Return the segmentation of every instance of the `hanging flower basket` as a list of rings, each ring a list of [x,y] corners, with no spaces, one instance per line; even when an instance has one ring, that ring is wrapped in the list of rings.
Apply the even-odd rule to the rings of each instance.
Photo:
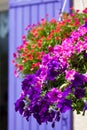
[[[23,115],[28,121],[30,116],[32,116],[36,119],[39,124],[50,122],[52,122],[52,128],[54,125],[55,121],[59,121],[61,113],[63,113],[70,109],[74,111],[76,110],[78,114],[79,114],[82,110],[84,115],[86,108],[87,110],[87,75],[87,8],[85,9],[84,9],[82,13],[75,11],[71,14],[70,15],[65,13],[61,16],[62,21],[57,21],[53,18],[49,23],[46,19],[42,19],[42,22],[37,25],[29,26],[26,28],[28,31],[27,36],[23,36],[23,44],[17,48],[17,52],[15,53],[14,54],[14,58],[13,62],[16,68],[15,74],[18,75],[22,74],[21,75],[23,79],[22,84],[22,90],[21,95],[15,104],[15,109],[17,112],[18,110],[21,115]]]

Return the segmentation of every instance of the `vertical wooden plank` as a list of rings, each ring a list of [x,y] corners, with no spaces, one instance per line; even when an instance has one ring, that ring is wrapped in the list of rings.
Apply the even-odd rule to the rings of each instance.
[[[29,130],[39,130],[39,126],[36,121],[36,118],[35,120],[32,116],[31,119],[31,125],[30,123],[31,127],[30,126],[31,129]]]
[[[27,6],[28,7],[23,7],[23,11],[24,15],[23,16],[24,24],[22,30],[23,34],[27,34],[26,27],[30,24],[29,17],[30,16],[29,7]],[[27,12],[27,13],[26,14],[26,12]]]
[[[48,123],[46,127],[46,130],[50,130],[48,129],[53,130],[56,128],[52,128],[51,124],[53,123]]]
[[[71,112],[72,111],[66,111],[66,113],[62,114],[61,118],[62,120],[61,124],[62,122],[61,126],[63,127],[60,129],[65,130],[72,130],[71,125],[72,127],[71,122],[71,118],[70,120],[71,116],[70,118]]]
[[[9,69],[8,67],[9,71],[8,75],[9,73],[8,77],[9,75],[9,79],[8,86],[9,86],[8,91],[9,92],[8,101],[9,105],[8,106],[8,116],[9,114],[8,119],[8,129],[10,130],[14,130],[14,127],[16,130],[15,120],[16,120],[14,107],[15,97],[15,85],[16,87],[15,80],[16,82],[14,75],[14,66],[12,64],[13,53],[15,50],[15,32],[14,34],[15,30],[15,10],[13,9],[12,8],[9,12],[9,34],[10,32],[9,37],[9,62],[8,60],[9,64]]]
[[[24,32],[24,21],[25,23],[24,18],[24,8],[20,8],[22,7],[14,9],[16,10],[16,18],[15,16],[16,22],[15,21],[16,25],[16,38],[15,36],[16,42],[16,47],[17,47],[22,44],[22,36]],[[29,126],[30,122],[28,122],[24,119],[22,118],[24,117],[20,117],[22,116],[18,113],[14,113],[16,114],[16,130],[20,130],[18,129],[24,130],[26,128],[28,130],[29,128]],[[16,79],[16,86],[17,87],[16,90],[17,88],[16,93],[15,102],[17,100],[21,92],[21,80],[20,79]],[[27,15],[28,17],[28,14]]]
[[[37,5],[35,5],[31,7],[31,24],[37,24],[37,12],[38,8],[37,10]]]
[[[46,124],[44,122],[43,124],[39,126],[39,130],[46,130]]]
[[[53,3],[49,3],[51,4],[47,4],[47,9],[48,19],[49,21],[53,18],[55,13],[54,12],[53,7]]]
[[[39,6],[38,14],[39,20],[40,22],[41,20],[41,19],[45,18],[46,13],[46,9],[44,4],[40,5]]]
[[[73,4],[73,0],[67,0],[64,10],[64,12],[71,13],[70,6],[71,8]],[[65,0],[61,0],[61,10],[64,4]]]
[[[8,2],[15,2],[17,0],[11,0]]]
[[[62,122],[61,118],[60,121],[55,123],[55,127],[54,130],[59,130],[57,129],[62,130],[61,127],[61,120]]]
[[[16,38],[15,36],[16,42],[16,47],[17,47],[22,44],[22,30],[24,29],[22,29],[24,22],[23,17],[23,13],[25,12],[23,12],[21,7],[19,8],[14,9],[16,10],[16,18],[15,16],[16,22],[15,20],[16,26]],[[20,113],[16,113],[16,130],[20,130],[18,129],[23,130],[23,124],[21,115],[18,114]],[[18,77],[16,80],[16,101],[18,99],[21,92],[21,81]]]
[[[55,15],[54,16],[57,21],[58,19],[61,8],[61,2],[58,2],[54,3],[53,11],[54,10],[55,11]]]

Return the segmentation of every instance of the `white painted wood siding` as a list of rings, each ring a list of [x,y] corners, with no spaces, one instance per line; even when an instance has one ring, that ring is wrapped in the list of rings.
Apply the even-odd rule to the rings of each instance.
[[[74,7],[74,9],[79,9],[79,10],[82,10],[82,8],[84,8],[87,7],[87,0],[82,0],[82,2],[81,2],[81,0],[74,0],[73,4],[74,3],[74,6],[73,7]],[[82,4],[81,4],[82,3]],[[83,6],[83,7],[82,7]]]

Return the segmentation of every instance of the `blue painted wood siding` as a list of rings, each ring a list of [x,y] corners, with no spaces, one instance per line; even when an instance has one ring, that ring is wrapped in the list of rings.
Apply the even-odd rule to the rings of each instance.
[[[18,46],[21,45],[22,41],[22,35],[25,34],[25,27],[29,24],[35,24],[39,22],[40,20],[46,16],[46,14],[50,14],[49,15],[48,21],[49,20],[53,17],[54,17],[57,19],[58,19],[58,15],[63,5],[64,0],[10,0],[9,5],[9,69],[9,87],[8,94],[9,94],[8,98],[9,102],[8,107],[8,130],[71,130],[71,123],[72,125],[71,118],[71,112],[69,111],[62,115],[59,123],[56,123],[56,125],[54,129],[52,129],[50,123],[47,125],[44,124],[40,126],[36,123],[35,119],[31,118],[29,122],[28,122],[17,113],[15,112],[14,107],[14,102],[16,101],[20,94],[21,90],[21,79],[17,78],[15,78],[14,73],[14,67],[12,64],[13,54]],[[67,0],[67,4],[65,9],[68,13],[71,5],[71,4],[70,0]]]

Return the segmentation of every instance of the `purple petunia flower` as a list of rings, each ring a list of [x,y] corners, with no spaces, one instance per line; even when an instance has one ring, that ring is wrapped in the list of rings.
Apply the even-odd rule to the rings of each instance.
[[[60,112],[63,113],[70,109],[72,109],[71,104],[72,104],[71,100],[66,99],[62,98],[60,101],[60,103],[59,101],[57,107],[60,108]]]
[[[57,102],[62,98],[62,92],[57,89],[58,88],[54,88],[50,90],[47,94],[48,98],[49,98],[50,102],[54,102],[52,103]]]
[[[38,76],[42,81],[46,80],[47,72],[47,67],[42,65],[40,68],[41,69],[38,69],[37,73],[36,71],[36,76]]]
[[[40,89],[36,87],[32,87],[28,92],[29,98],[31,100],[37,100],[40,96],[41,89],[40,91]]]
[[[24,99],[24,95],[22,93],[20,97],[15,103],[15,111],[19,111],[20,114],[22,114],[24,110],[25,104],[23,100]]]
[[[58,61],[56,57],[52,57],[54,58],[49,62],[47,66],[48,66],[47,75],[47,79],[49,80],[53,80],[51,81],[55,80],[55,79],[62,71],[61,63]]]
[[[50,116],[49,109],[50,103],[47,97],[46,96],[44,97],[40,97],[40,98],[37,103],[37,100],[35,103],[35,100],[33,104],[33,101],[31,102],[29,107],[31,112],[33,113],[34,119],[35,117],[37,121],[40,125],[42,122],[47,122],[49,120]],[[51,118],[53,118],[52,116]]]
[[[86,27],[87,29],[87,20],[83,26],[84,27]]]
[[[83,86],[85,81],[85,76],[81,74],[77,73],[75,73],[74,78],[75,79],[71,81],[72,83],[73,88],[74,87]]]
[[[51,60],[51,56],[49,54],[45,54],[42,59],[42,65],[47,65],[50,60]]]
[[[71,92],[72,94],[72,84],[70,84],[64,89],[63,93],[63,97],[65,97],[69,95]]]
[[[87,59],[87,53],[85,53],[84,56],[85,59]]]
[[[25,120],[29,121],[29,118],[31,115],[30,109],[29,111],[27,107],[24,111],[23,116],[27,119]]]
[[[76,87],[75,90],[74,95],[75,93],[76,98],[79,98],[77,99],[84,97],[85,91],[86,90],[80,87]]]
[[[34,74],[29,74],[28,76],[27,74],[25,78],[22,82],[22,90],[26,91],[30,90],[28,89],[31,88],[35,83],[36,79],[36,75]]]

